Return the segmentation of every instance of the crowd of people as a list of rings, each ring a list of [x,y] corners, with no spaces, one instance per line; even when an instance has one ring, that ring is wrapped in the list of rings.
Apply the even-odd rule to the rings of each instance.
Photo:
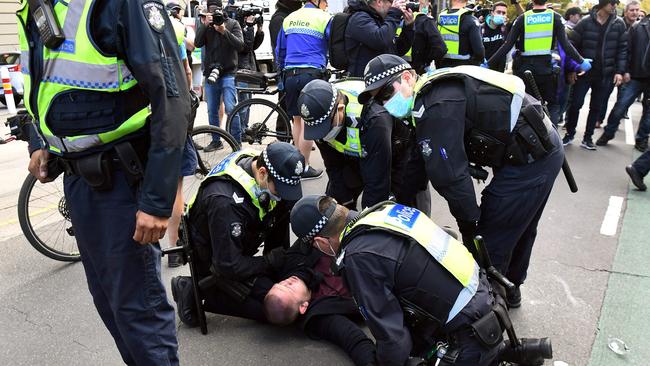
[[[329,15],[327,0],[280,0],[269,27],[284,96],[282,107],[292,119],[292,143],[274,141],[262,150],[237,150],[213,167],[184,211],[196,278],[176,276],[170,284],[179,320],[189,327],[200,325],[204,311],[284,325],[299,323],[308,336],[332,342],[343,349],[356,365],[491,365],[501,360],[536,365],[552,355],[548,339],[504,340],[503,334],[514,334],[508,311],[522,306],[521,287],[525,281],[540,218],[565,159],[564,150],[574,139],[579,114],[589,89],[592,98],[581,147],[592,151],[609,143],[631,104],[643,94],[643,112],[634,146],[644,154],[626,169],[636,187],[645,190],[643,179],[650,169],[649,34],[650,18],[639,15],[639,2],[627,2],[623,19],[616,14],[618,0],[602,0],[582,18],[582,9],[568,9],[563,18],[542,0],[534,0],[524,8],[513,0],[519,16],[508,23],[506,3],[498,2],[480,15],[463,0],[454,0],[441,12],[428,0],[408,4],[402,0],[350,0],[344,14]],[[220,0],[207,0],[194,37],[181,24],[185,3],[110,1],[55,3],[50,10],[65,31],[83,29],[58,40],[42,30],[31,3],[23,0],[18,19],[26,87],[25,105],[37,122],[30,146],[30,170],[42,183],[55,179],[52,161],[63,167],[65,193],[90,291],[97,309],[127,365],[179,365],[174,312],[161,281],[159,241],[168,230],[174,244],[185,205],[181,192],[182,176],[193,175],[198,158],[188,134],[199,101],[191,92],[191,50],[203,48],[204,97],[207,101],[209,123],[217,126],[246,95],[237,92],[237,69],[256,70],[255,51],[265,36],[258,16],[233,18]],[[460,235],[431,221],[429,184],[446,200]],[[328,181],[323,194],[302,196],[302,180],[320,178],[324,172],[309,164],[314,144],[322,156]],[[605,117],[605,104],[616,85],[619,97],[595,146],[591,136]],[[234,139],[242,141],[249,117],[246,112],[232,117]],[[488,166],[493,174],[478,203],[472,178],[486,180]],[[329,80],[328,64],[337,65],[349,75],[341,80]],[[220,150],[224,145],[216,135],[204,151]],[[170,257],[169,266],[183,265],[188,256]],[[563,139],[557,130],[562,120],[567,131]],[[360,321],[368,325],[372,339],[361,328]],[[511,57],[513,73],[504,73]],[[298,239],[291,245],[290,229]]]

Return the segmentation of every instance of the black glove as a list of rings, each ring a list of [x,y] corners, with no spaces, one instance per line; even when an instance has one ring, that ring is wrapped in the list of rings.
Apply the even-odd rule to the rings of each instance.
[[[465,221],[457,220],[458,227],[461,234],[463,243],[469,251],[473,254],[475,258],[477,258],[476,251],[473,240],[476,235],[477,229],[477,221]]]
[[[273,249],[267,253],[263,256],[269,268],[275,271],[280,271],[284,265],[286,260],[285,253],[285,249],[281,247]]]

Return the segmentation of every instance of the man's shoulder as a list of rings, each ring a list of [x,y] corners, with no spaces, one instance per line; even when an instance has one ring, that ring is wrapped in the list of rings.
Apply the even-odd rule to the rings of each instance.
[[[213,205],[217,205],[221,207],[236,206],[246,206],[250,200],[247,192],[234,180],[228,177],[219,177],[217,178],[213,178],[205,183],[203,187],[201,187],[201,195],[197,199],[208,201]]]

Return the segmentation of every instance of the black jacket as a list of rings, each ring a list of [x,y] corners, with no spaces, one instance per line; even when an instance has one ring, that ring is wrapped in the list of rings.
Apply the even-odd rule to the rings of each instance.
[[[626,70],[627,54],[627,46],[626,27],[625,22],[614,14],[611,15],[603,27],[603,32],[601,35],[601,26],[598,22],[596,13],[597,9],[593,8],[588,16],[581,19],[570,34],[571,40],[574,45],[583,58],[593,59],[591,73],[599,73],[604,76],[612,76],[615,74],[624,74]]]
[[[105,56],[115,56],[124,61],[138,82],[137,86],[126,92],[112,93],[103,93],[80,91],[70,91],[62,98],[54,98],[50,111],[57,110],[60,123],[65,124],[67,115],[74,119],[80,134],[89,134],[106,131],[106,116],[89,116],[83,125],[79,123],[81,113],[92,105],[80,106],[82,100],[87,104],[102,98],[101,103],[113,105],[112,114],[117,117],[128,115],[150,104],[151,113],[146,127],[119,140],[81,153],[86,154],[109,149],[116,143],[144,135],[144,139],[133,140],[137,151],[147,151],[146,169],[138,198],[138,209],[155,216],[169,217],[172,211],[190,111],[189,93],[173,28],[161,2],[155,1],[167,24],[159,31],[149,24],[143,12],[142,2],[121,0],[114,1],[98,0],[90,14],[90,39]],[[41,80],[43,65],[37,58],[43,48],[34,23],[30,21],[26,26],[26,36],[34,45],[30,54],[29,67],[32,78],[32,91],[37,90],[34,84]],[[37,93],[32,93],[32,110],[35,110]],[[170,68],[163,72],[163,64]],[[50,122],[55,120],[48,115]],[[114,123],[124,122],[116,119]],[[75,158],[74,154],[65,156]]]
[[[420,14],[415,18],[414,29],[414,36],[412,48],[412,67],[420,74],[424,72],[424,68],[430,65],[431,61],[435,61],[436,66],[440,66],[442,58],[447,52],[447,47],[443,40],[441,35],[437,28],[435,19],[424,14]]]
[[[247,192],[236,182],[228,177],[215,179],[202,185],[190,212],[189,229],[194,244],[199,250],[199,270],[202,276],[209,276],[211,265],[224,277],[232,280],[243,281],[268,273],[270,268],[264,257],[255,255],[263,242],[265,253],[277,247],[289,247],[289,202],[282,201],[269,213],[265,216],[264,221],[260,220],[258,211]],[[250,164],[253,158],[243,158],[237,163],[251,174]]]
[[[195,46],[199,48],[205,46],[206,50],[205,65],[203,74],[207,77],[215,66],[220,66],[222,70],[220,75],[231,75],[236,72],[238,64],[238,53],[243,51],[245,46],[241,27],[237,21],[229,18],[225,20],[226,31],[222,35],[213,28],[200,23],[195,38]]]
[[[396,32],[403,18],[403,12],[396,8],[390,8],[384,19],[364,1],[358,0],[349,0],[348,5],[348,11],[352,13],[348,21],[345,33],[345,46],[349,56],[350,63],[348,69],[351,77],[362,77],[366,65],[373,58],[382,54],[404,55],[412,45],[414,33],[412,24],[403,28],[400,36],[396,38]]]
[[[238,54],[238,68],[243,69],[257,71],[257,63],[254,51],[262,44],[265,35],[262,29],[257,30],[256,26],[245,26],[243,30],[244,50]]]
[[[631,77],[637,79],[650,79],[650,17],[645,17],[628,31],[628,57],[627,72],[629,72]]]

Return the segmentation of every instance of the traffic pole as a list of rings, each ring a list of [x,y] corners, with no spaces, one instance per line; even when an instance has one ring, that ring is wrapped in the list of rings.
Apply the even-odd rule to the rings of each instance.
[[[16,108],[9,72],[7,67],[0,67],[0,77],[2,81],[6,105],[10,114],[15,115],[17,114]]]

